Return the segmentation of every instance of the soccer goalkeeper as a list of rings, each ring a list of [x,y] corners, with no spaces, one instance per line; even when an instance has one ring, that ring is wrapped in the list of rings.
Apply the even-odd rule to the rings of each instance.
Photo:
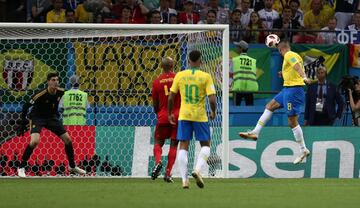
[[[27,162],[36,146],[40,143],[40,133],[43,127],[49,130],[55,134],[64,142],[65,146],[65,151],[68,158],[70,169],[68,170],[72,173],[82,174],[86,174],[86,172],[80,168],[75,166],[74,157],[74,152],[71,138],[64,128],[62,122],[59,117],[58,106],[60,100],[64,93],[64,90],[58,87],[59,83],[59,76],[57,72],[52,72],[47,75],[47,89],[44,90],[38,93],[33,96],[29,103],[25,103],[23,107],[21,116],[22,120],[22,126],[21,130],[20,135],[24,134],[26,130],[27,118],[27,114],[30,107],[32,107],[29,115],[30,121],[30,135],[31,139],[24,152],[22,156],[22,161],[18,170],[17,171],[19,177],[26,177],[25,168]]]

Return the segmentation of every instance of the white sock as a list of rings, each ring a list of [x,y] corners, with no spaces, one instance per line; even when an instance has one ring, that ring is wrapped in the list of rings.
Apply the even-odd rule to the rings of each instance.
[[[300,147],[300,151],[303,152],[306,148],[304,140],[302,128],[301,129],[300,125],[295,126],[297,127],[292,128],[292,129],[296,142],[299,143]]]
[[[210,153],[210,147],[208,146],[204,146],[202,147],[201,148],[200,153],[199,153],[197,161],[195,168],[195,171],[200,172],[200,171],[203,166],[207,161],[209,157]]]
[[[178,159],[180,172],[182,179],[183,183],[184,182],[188,179],[188,171],[187,167],[188,163],[188,151],[183,149],[180,149],[178,153]]]
[[[254,133],[258,135],[259,135],[260,132],[262,128],[267,122],[271,117],[273,113],[273,112],[267,109],[265,109],[263,113],[259,119],[256,126],[252,131]]]

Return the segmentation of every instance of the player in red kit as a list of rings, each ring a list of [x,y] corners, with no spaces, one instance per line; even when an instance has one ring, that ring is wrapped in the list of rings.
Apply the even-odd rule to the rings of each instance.
[[[173,71],[174,65],[173,59],[169,57],[164,57],[162,61],[161,65],[163,69],[163,73],[159,75],[157,79],[154,80],[152,88],[152,94],[153,104],[154,110],[157,115],[157,123],[154,136],[155,142],[153,150],[156,164],[152,172],[151,177],[154,180],[159,176],[163,165],[161,160],[162,152],[162,148],[166,139],[171,139],[169,152],[168,155],[168,162],[166,167],[166,171],[164,179],[167,182],[172,183],[173,181],[171,174],[172,168],[175,161],[176,157],[178,142],[176,139],[177,131],[177,124],[175,125],[170,124],[168,117],[168,108],[167,110],[168,103],[168,99],[169,91],[172,85],[175,74]],[[173,111],[177,121],[180,105],[180,98],[179,93],[176,98]]]

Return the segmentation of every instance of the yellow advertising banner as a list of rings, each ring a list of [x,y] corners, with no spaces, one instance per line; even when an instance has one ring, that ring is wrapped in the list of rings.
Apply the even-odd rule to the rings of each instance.
[[[143,45],[139,43],[129,42],[116,43],[112,42],[96,42],[80,43],[74,43],[75,53],[76,74],[81,77],[81,82],[80,89],[87,91],[89,94],[89,102],[103,105],[147,105],[151,104],[151,94],[152,82],[162,73],[161,64],[162,58],[168,56],[174,59],[176,64],[174,71],[180,71],[181,61],[180,53],[181,48],[179,43]]]

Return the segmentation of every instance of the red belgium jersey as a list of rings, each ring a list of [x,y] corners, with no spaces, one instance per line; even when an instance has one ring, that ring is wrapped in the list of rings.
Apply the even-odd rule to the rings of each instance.
[[[158,123],[159,124],[169,124],[167,111],[168,101],[168,96],[170,93],[170,89],[172,85],[175,74],[174,72],[169,72],[167,73],[162,73],[158,78],[154,80],[152,88],[152,99],[154,100],[158,100],[159,102],[159,112],[157,113]],[[176,121],[177,121],[179,113],[180,105],[180,97],[179,93],[178,93],[175,98],[173,109],[173,111]]]

